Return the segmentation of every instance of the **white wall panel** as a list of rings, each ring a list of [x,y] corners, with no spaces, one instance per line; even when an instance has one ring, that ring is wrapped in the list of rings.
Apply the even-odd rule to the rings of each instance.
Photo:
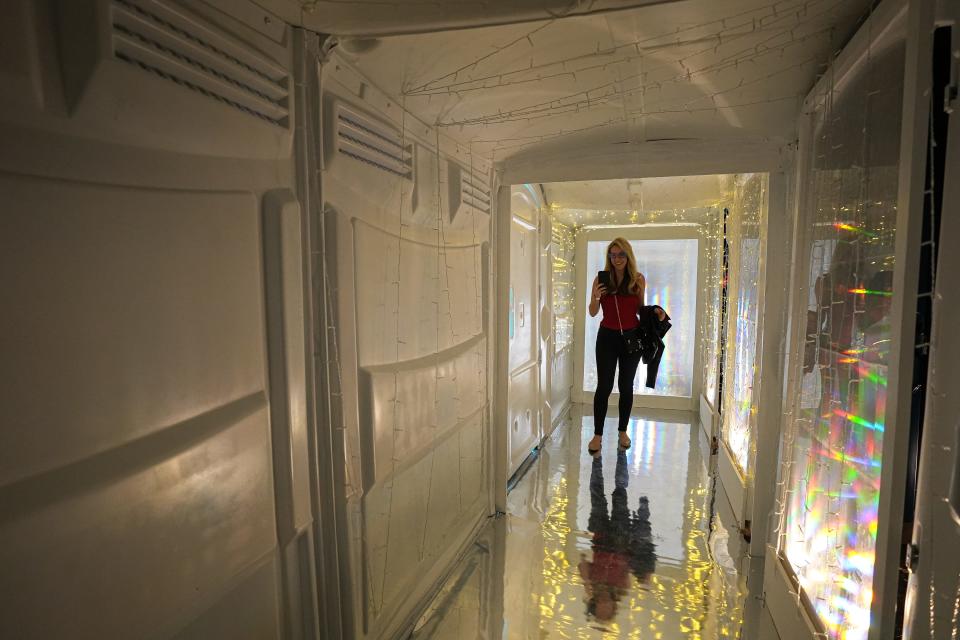
[[[463,197],[465,176],[489,175],[489,165],[451,145],[436,149],[437,133],[407,115],[393,101],[373,90],[343,60],[337,58],[325,68],[325,168],[322,188],[328,226],[327,287],[335,308],[336,370],[342,392],[347,472],[350,607],[344,614],[353,620],[357,637],[388,637],[403,626],[484,517],[489,503],[487,362],[489,342],[483,319],[490,216]],[[343,152],[334,115],[346,111],[362,131],[377,133],[365,160]]]
[[[510,294],[508,314],[508,327],[509,349],[508,426],[510,437],[509,474],[513,473],[539,443],[542,436],[541,415],[541,365],[539,298],[540,242],[538,231],[542,206],[542,196],[535,185],[520,185],[511,187],[509,281]]]
[[[11,482],[67,464],[144,436],[262,389],[264,382],[257,201],[249,194],[193,194],[21,179],[0,176],[0,190],[17,206],[3,215],[8,299],[24,301],[19,313],[5,316],[6,336],[13,338],[5,352],[5,363],[20,374],[10,378],[8,408],[23,425],[22,431],[4,430],[0,437],[0,482]],[[52,440],[45,428],[68,424],[72,426]],[[118,432],[117,422],[130,426]]]
[[[305,484],[306,444],[303,319],[293,295],[280,295],[281,314],[267,313],[262,202],[265,193],[277,190],[292,194],[292,33],[281,25],[280,42],[237,20],[193,2],[190,8],[163,2],[93,0],[74,3],[15,3],[10,21],[0,22],[0,38],[22,63],[15,74],[36,90],[26,95],[0,94],[0,196],[4,204],[0,220],[0,291],[10,307],[1,319],[4,428],[0,434],[0,636],[13,638],[216,637],[246,638],[317,637],[310,604],[311,559],[300,554],[311,534],[310,488]],[[149,39],[140,41],[154,61],[171,56],[157,45],[181,46],[180,70],[195,80],[188,85],[117,56],[125,44],[118,24]],[[238,80],[253,72],[274,94],[262,107],[283,117],[264,118],[225,100],[213,90],[224,80],[213,69]],[[291,194],[281,215],[288,223],[275,265],[286,269],[288,285],[297,286],[299,207]],[[291,507],[285,543],[278,541],[277,501]],[[286,398],[283,422],[273,420],[268,389]],[[283,435],[290,448],[289,463],[273,457],[272,437]],[[284,382],[268,383],[268,354],[284,367]],[[309,587],[303,594],[287,592],[282,582],[295,573]],[[282,354],[267,347],[267,328],[280,329]],[[295,482],[299,495],[275,482],[277,473]],[[188,36],[172,42],[171,24]]]

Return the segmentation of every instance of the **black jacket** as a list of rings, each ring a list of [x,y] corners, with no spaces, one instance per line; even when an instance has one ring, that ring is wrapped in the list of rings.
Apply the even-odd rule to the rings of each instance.
[[[657,305],[640,307],[638,311],[639,326],[637,330],[641,347],[640,351],[642,360],[646,367],[647,376],[646,383],[646,388],[655,388],[656,379],[660,362],[664,351],[664,345],[663,338],[672,326],[668,315],[664,312],[664,319],[660,320],[655,313],[656,309],[663,309]]]

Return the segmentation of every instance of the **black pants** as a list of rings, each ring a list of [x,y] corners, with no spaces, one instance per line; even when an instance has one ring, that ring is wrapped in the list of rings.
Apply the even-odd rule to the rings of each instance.
[[[619,431],[626,431],[633,404],[633,387],[636,374],[641,357],[640,353],[627,354],[625,343],[619,331],[600,326],[598,332],[596,346],[596,360],[598,381],[594,399],[594,435],[602,435],[609,397],[612,392],[616,368],[619,366],[618,389],[619,393]]]

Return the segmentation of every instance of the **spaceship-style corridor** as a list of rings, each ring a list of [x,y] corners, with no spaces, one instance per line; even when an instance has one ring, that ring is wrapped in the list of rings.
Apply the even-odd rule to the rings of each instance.
[[[960,251],[960,13],[958,0],[8,0],[0,24],[0,210],[0,639],[331,640],[634,638],[649,640],[957,640],[960,624]]]

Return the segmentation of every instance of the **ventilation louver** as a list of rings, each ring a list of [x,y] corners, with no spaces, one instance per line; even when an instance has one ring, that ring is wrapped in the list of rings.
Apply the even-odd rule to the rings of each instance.
[[[113,0],[111,5],[113,53],[115,57],[215,99],[231,107],[283,127],[288,127],[288,73],[283,67],[265,58],[240,41],[209,28],[174,5],[155,0],[148,3],[141,0]]]
[[[337,103],[335,110],[335,137],[338,152],[407,179],[412,179],[413,156],[411,143],[405,143],[400,131],[390,126],[375,120],[341,103]]]
[[[491,209],[490,200],[491,202],[490,190],[485,177],[474,170],[464,170],[461,174],[461,190],[463,202],[477,210],[489,214]]]
[[[450,214],[451,222],[455,219],[462,206],[469,206],[477,211],[489,214],[491,210],[491,199],[489,181],[477,168],[467,168],[452,160],[448,164],[448,176],[450,188]]]

